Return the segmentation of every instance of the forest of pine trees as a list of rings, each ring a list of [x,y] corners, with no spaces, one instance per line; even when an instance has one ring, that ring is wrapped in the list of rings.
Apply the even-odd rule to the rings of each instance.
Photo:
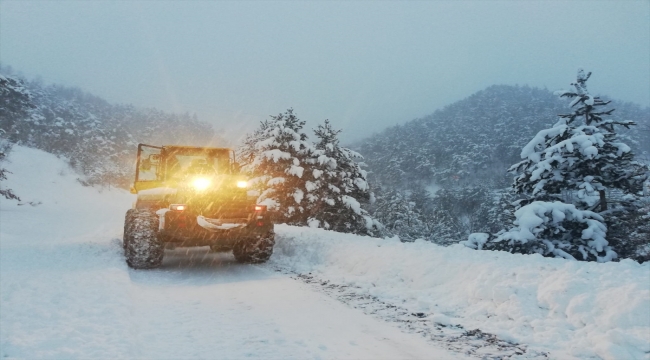
[[[650,109],[627,103],[615,103],[603,96],[590,95],[585,85],[591,74],[581,72],[571,90],[555,94],[537,87],[494,85],[429,115],[375,134],[349,148],[340,145],[339,132],[327,119],[309,133],[292,108],[262,122],[245,139],[237,151],[243,172],[249,176],[261,202],[269,206],[278,222],[370,236],[398,236],[403,242],[424,239],[444,246],[461,242],[471,247],[598,261],[629,258],[641,261],[650,260],[650,185],[646,180],[650,158]],[[78,172],[82,185],[127,188],[133,178],[133,156],[137,143],[198,145],[222,144],[212,127],[193,116],[112,104],[78,89],[46,84],[16,75],[11,68],[0,67],[0,182],[11,175],[1,165],[13,143],[33,147],[61,156]],[[20,195],[0,186],[0,196],[15,200]],[[528,234],[524,222],[532,219],[534,232]]]
[[[445,188],[473,185],[482,185],[493,189],[509,187],[512,179],[506,170],[519,160],[520,151],[539,130],[553,125],[558,114],[566,111],[566,103],[549,90],[520,86],[494,85],[435,112],[431,115],[392,127],[365,139],[352,147],[363,155],[370,168],[369,177],[372,182],[403,188],[412,188],[420,185],[427,186],[432,183]],[[639,158],[650,162],[650,131],[637,131],[643,129],[650,129],[650,108],[643,108],[634,104],[617,102],[616,110],[611,116],[617,120],[635,120],[638,124],[638,129],[622,129],[619,135],[630,139],[629,145]]]

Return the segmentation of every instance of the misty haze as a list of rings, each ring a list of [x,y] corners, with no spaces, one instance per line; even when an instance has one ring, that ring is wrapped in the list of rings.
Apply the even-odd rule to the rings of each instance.
[[[161,1],[0,1],[0,357],[7,358],[371,359],[645,359],[650,355],[650,1],[431,1],[427,2]]]

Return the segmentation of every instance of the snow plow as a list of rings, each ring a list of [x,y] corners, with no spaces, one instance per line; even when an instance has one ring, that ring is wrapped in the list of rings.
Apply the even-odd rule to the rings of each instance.
[[[256,196],[249,196],[247,178],[240,176],[233,149],[178,146],[157,146],[138,144],[136,174],[130,191],[138,196],[133,208],[127,211],[125,221],[123,243],[126,261],[129,267],[137,269],[155,268],[161,266],[166,248],[208,246],[215,251],[232,251],[237,261],[245,263],[262,263],[270,258],[275,242],[273,225],[265,206],[256,204]]]

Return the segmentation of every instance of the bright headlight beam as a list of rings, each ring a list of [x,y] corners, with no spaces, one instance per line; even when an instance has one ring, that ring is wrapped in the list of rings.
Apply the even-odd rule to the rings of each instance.
[[[248,182],[246,181],[238,181],[236,185],[237,185],[238,188],[244,188],[248,187]]]
[[[205,178],[195,178],[192,183],[193,187],[197,190],[204,190],[208,188],[210,186],[211,182],[209,179]]]

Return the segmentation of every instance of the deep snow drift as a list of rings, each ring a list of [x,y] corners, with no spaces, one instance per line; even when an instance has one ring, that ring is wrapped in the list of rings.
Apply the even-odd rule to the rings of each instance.
[[[442,325],[458,324],[467,329],[479,329],[496,335],[504,340],[527,345],[531,349],[548,352],[551,358],[650,359],[650,264],[641,265],[630,260],[613,263],[592,263],[546,258],[539,255],[518,255],[501,252],[471,250],[461,245],[442,247],[426,242],[402,243],[395,239],[379,239],[280,225],[276,229],[280,235],[271,264],[298,273],[311,273],[336,283],[358,287],[357,291],[374,296],[380,300],[405,307],[413,312],[423,312]]]
[[[135,197],[122,190],[102,191],[81,187],[62,161],[37,150],[15,147],[6,166],[12,173],[6,183],[24,200],[21,207],[14,201],[0,200],[0,356],[4,358],[335,358],[425,358],[446,359],[464,356],[439,349],[418,334],[401,333],[397,328],[348,307],[281,273],[274,269],[315,276],[424,315],[435,323],[482,330],[556,358],[650,359],[650,265],[628,261],[600,264],[473,250],[460,246],[444,248],[425,242],[401,243],[395,239],[375,239],[314,229],[276,225],[277,243],[271,262],[262,266],[238,265],[230,254],[216,254],[202,249],[167,252],[162,269],[147,271],[128,270],[121,253],[123,215]],[[27,202],[42,203],[32,207]]]

